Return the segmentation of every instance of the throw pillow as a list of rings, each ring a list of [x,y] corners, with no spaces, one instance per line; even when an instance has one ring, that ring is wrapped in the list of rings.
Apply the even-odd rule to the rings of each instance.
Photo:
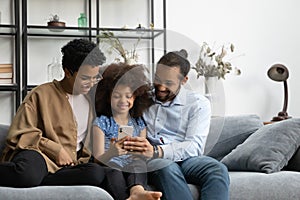
[[[221,161],[223,163],[227,166],[229,170],[250,171],[255,171],[269,173],[277,172],[281,170],[288,162],[299,147],[300,143],[300,118],[291,119],[293,118],[270,124],[262,127],[253,134],[247,138],[245,142],[237,146],[231,153],[224,157]]]
[[[220,160],[234,149],[238,145],[242,143],[252,134],[261,127],[264,126],[258,115],[252,114],[247,114],[245,115],[228,116],[222,117],[218,117],[212,118],[210,128],[209,134],[206,143],[204,153],[206,155],[214,158]]]

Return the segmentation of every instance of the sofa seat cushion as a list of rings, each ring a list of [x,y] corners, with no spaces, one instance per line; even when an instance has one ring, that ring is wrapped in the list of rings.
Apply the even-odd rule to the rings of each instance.
[[[299,199],[300,195],[300,172],[282,171],[270,174],[263,173],[259,172],[233,172],[229,171],[230,181],[230,200],[292,200]],[[189,184],[194,200],[199,200],[199,186]]]
[[[0,187],[0,193],[1,199],[5,199],[10,200],[8,199],[21,200],[86,200],[113,200],[113,198],[104,190],[100,188],[93,186],[38,186],[40,187],[24,188],[20,188]]]
[[[230,200],[290,200],[299,199],[300,195],[300,172],[285,171],[281,171],[269,174],[257,172],[229,172],[230,178]]]

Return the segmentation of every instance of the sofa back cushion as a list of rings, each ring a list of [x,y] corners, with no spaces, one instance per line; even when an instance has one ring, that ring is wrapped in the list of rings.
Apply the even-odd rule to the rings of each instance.
[[[252,114],[246,114],[244,115],[228,116],[222,117],[218,117],[212,118],[210,127],[210,131],[207,140],[204,152],[204,154],[212,157],[218,160],[220,160],[233,150],[238,145],[244,142],[249,136],[255,132],[261,127],[263,126],[263,123],[259,116]]]
[[[4,125],[0,124],[0,157],[5,146],[5,143],[6,137],[8,133],[9,126],[8,125]]]

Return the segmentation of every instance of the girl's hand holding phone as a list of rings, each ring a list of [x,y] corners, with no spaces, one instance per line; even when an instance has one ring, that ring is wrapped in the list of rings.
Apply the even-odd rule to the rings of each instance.
[[[128,137],[124,137],[119,140],[114,139],[116,138],[111,139],[111,142],[110,147],[108,151],[111,153],[109,154],[116,156],[123,155],[127,154],[128,151],[123,148],[125,140],[127,140]]]

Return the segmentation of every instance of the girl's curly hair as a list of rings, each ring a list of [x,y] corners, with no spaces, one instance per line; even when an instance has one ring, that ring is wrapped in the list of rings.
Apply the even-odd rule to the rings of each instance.
[[[141,117],[145,109],[149,108],[153,103],[151,89],[151,85],[149,80],[146,75],[146,68],[142,65],[130,65],[123,63],[115,63],[111,64],[105,68],[103,74],[103,78],[98,84],[95,95],[95,105],[96,113],[98,117],[102,115],[108,116],[112,116],[111,101],[111,95],[114,89],[118,85],[125,85],[130,87],[135,97],[134,105],[130,110],[130,116],[135,118],[137,117]]]

